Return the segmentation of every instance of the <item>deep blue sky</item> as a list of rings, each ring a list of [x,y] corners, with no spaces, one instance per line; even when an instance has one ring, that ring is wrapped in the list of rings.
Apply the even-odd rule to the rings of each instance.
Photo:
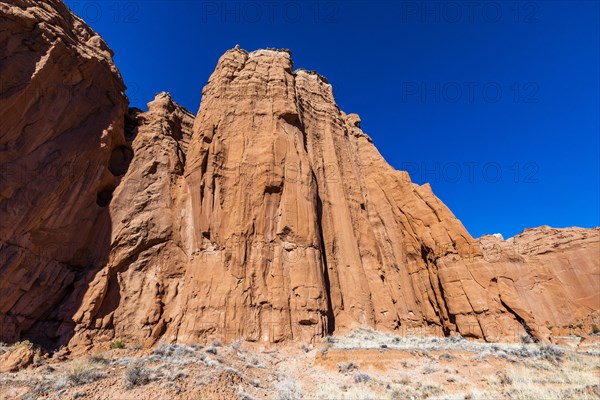
[[[415,183],[430,182],[436,195],[444,201],[474,236],[499,232],[508,238],[528,227],[543,225],[592,227],[599,225],[600,114],[599,93],[600,10],[598,1],[548,1],[526,2],[504,1],[445,2],[393,1],[192,1],[95,1],[73,0],[66,3],[100,33],[115,52],[115,60],[125,80],[132,105],[145,109],[156,93],[168,90],[178,102],[196,113],[199,106],[202,89],[222,53],[238,44],[246,50],[269,47],[292,49],[295,66],[319,71],[331,81],[340,109],[361,114],[363,130],[370,135],[388,162],[397,168],[409,170]]]

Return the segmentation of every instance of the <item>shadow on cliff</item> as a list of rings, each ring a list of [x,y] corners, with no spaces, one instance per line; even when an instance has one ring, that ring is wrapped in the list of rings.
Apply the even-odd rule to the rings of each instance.
[[[48,351],[54,351],[68,344],[75,334],[76,325],[73,319],[81,305],[86,292],[91,282],[97,274],[107,263],[110,250],[111,221],[108,208],[103,208],[98,215],[94,225],[94,240],[89,247],[80,250],[81,254],[86,261],[82,263],[75,261],[71,264],[63,264],[72,274],[72,278],[65,282],[66,285],[60,287],[58,297],[44,299],[45,308],[35,311],[35,315],[30,315],[37,320],[32,326],[22,331],[19,340],[28,340]]]
[[[113,192],[118,187],[128,170],[133,158],[132,143],[137,133],[136,110],[130,108],[130,113],[126,115],[123,140],[124,144],[116,145],[112,152],[107,169],[115,179],[111,182],[101,184],[95,195],[95,200],[98,211],[89,231],[76,232],[75,235],[86,237],[85,246],[77,250],[72,260],[60,263],[61,267],[67,269],[69,278],[59,282],[42,302],[43,306],[32,312],[28,317],[36,321],[30,326],[24,325],[15,340],[28,340],[48,351],[55,351],[68,344],[75,335],[78,328],[99,328],[95,326],[78,325],[75,318],[81,307],[91,283],[109,262],[112,242],[111,238],[113,225],[110,208]],[[109,278],[108,291],[104,297],[104,301],[100,310],[91,310],[93,322],[111,313],[105,309],[116,309],[121,297],[115,275]]]

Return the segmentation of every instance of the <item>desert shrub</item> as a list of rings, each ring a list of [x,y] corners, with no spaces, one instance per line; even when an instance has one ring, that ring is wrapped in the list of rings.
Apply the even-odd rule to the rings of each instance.
[[[564,354],[564,350],[557,346],[549,345],[540,347],[541,357],[553,363],[558,363],[561,361]]]
[[[125,372],[124,379],[125,377],[125,384],[127,388],[131,388],[137,386],[141,386],[146,384],[150,382],[150,373],[146,367],[140,363],[134,363],[129,365]]]
[[[230,345],[229,345],[232,350],[237,353],[243,345],[244,341],[240,339],[238,339],[230,343]]]
[[[525,344],[530,344],[535,342],[534,338],[530,335],[527,333],[522,333],[520,336],[521,342]]]
[[[46,396],[50,393],[51,389],[50,385],[46,382],[38,381],[31,387],[29,392],[25,394],[22,398],[22,400],[36,400],[42,398]]]
[[[425,366],[422,371],[422,373],[426,375],[435,373],[438,370],[435,367],[431,366]]]
[[[497,374],[500,384],[505,385],[511,385],[513,382],[512,376],[508,375],[505,371],[501,371],[497,373]]]
[[[74,365],[70,371],[67,376],[67,382],[74,386],[95,382],[96,381],[104,378],[108,375],[106,373],[94,367],[88,363],[80,363]]]
[[[172,382],[179,379],[183,379],[188,377],[188,373],[187,372],[182,370],[177,370],[179,371],[167,371],[166,376],[167,379],[171,382]]]
[[[429,384],[424,386],[421,389],[421,396],[424,398],[433,397],[431,396],[436,396],[442,393],[442,389],[438,386],[436,385]]]
[[[153,349],[153,354],[161,356],[169,356],[172,352],[171,345],[166,343],[160,343],[158,346]]]
[[[217,355],[218,352],[216,347],[212,346],[209,347],[204,350],[208,353],[215,355]]]
[[[354,375],[354,379],[355,383],[365,383],[370,381],[371,379],[371,378],[368,374],[359,372]]]
[[[534,358],[539,357],[540,353],[538,348],[534,346],[527,346],[523,345],[516,349],[509,349],[508,353],[511,355],[521,358]]]
[[[320,400],[380,400],[382,399],[381,395],[377,395],[371,391],[368,387],[362,386],[347,387],[343,385],[338,387],[337,385],[331,384],[324,384],[319,386],[318,392],[311,394],[311,399]],[[408,397],[399,397],[397,399],[404,399]],[[396,400],[393,396],[392,399]]]
[[[396,381],[399,383],[406,386],[407,384],[408,386],[411,382],[410,378],[409,377],[405,375],[406,376],[403,376],[399,379]]]
[[[194,353],[194,349],[189,347],[177,344],[173,344],[161,343],[153,350],[153,354],[160,357],[170,357],[176,359],[182,359]]]
[[[91,363],[102,364],[108,364],[109,362],[110,361],[101,355],[92,355],[89,360]]]
[[[110,345],[110,348],[113,349],[123,349],[126,347],[124,342],[120,340],[116,339],[118,340],[113,340]]]
[[[297,400],[302,399],[303,395],[303,391],[301,385],[295,380],[291,378],[287,378],[277,384],[278,396],[279,400]]]
[[[243,388],[239,388],[239,389],[236,394],[236,397],[241,400],[254,400],[251,396],[244,391]]]
[[[408,388],[394,388],[389,394],[390,400],[399,400],[412,399],[416,397],[412,394],[412,389]]]
[[[350,362],[344,362],[346,363],[341,363],[337,364],[339,372],[345,374],[357,369],[357,367],[354,363]]]
[[[202,360],[202,361],[206,367],[212,368],[217,367],[219,366],[219,362],[213,358],[207,357]]]
[[[7,347],[1,348],[6,345],[0,344],[0,354],[4,353],[7,351],[23,348],[32,349],[34,344],[27,340],[16,342],[15,343]]]

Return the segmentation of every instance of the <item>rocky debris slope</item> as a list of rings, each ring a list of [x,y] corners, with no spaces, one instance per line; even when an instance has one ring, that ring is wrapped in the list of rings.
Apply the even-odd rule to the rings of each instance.
[[[29,335],[52,340],[74,328],[71,307],[80,302],[87,275],[105,264],[110,244],[111,220],[107,207],[113,189],[117,186],[131,156],[124,134],[124,123],[128,101],[124,94],[125,87],[112,59],[112,54],[106,43],[80,19],[72,14],[60,0],[13,0],[0,3],[0,130],[0,341],[14,341]]]
[[[0,42],[10,56],[2,68],[11,69],[11,84],[2,88],[0,113],[9,123],[2,130],[2,173],[0,273],[0,340],[14,341],[25,337],[52,348],[66,343],[80,351],[116,340],[149,347],[161,340],[191,343],[212,339],[278,342],[296,340],[310,341],[360,325],[409,333],[457,334],[484,340],[518,340],[523,333],[548,341],[548,324],[574,324],[589,320],[598,309],[598,258],[589,255],[598,250],[598,230],[573,231],[571,243],[558,234],[533,236],[526,232],[514,240],[558,242],[556,248],[533,255],[507,255],[491,260],[485,244],[498,238],[473,239],[445,205],[434,196],[429,185],[414,185],[405,171],[397,171],[387,164],[360,126],[360,118],[337,108],[330,83],[316,73],[294,69],[289,51],[261,50],[249,53],[237,48],[224,53],[205,87],[198,116],[192,115],[162,92],[149,105],[148,112],[127,109],[124,87],[105,44],[59,2],[33,3],[21,0],[11,6],[1,3]],[[57,102],[38,92],[56,84],[72,95]],[[15,72],[20,64],[31,66],[29,73]],[[534,259],[550,266],[532,269]],[[566,313],[551,317],[557,305]],[[581,270],[588,279],[577,286]],[[25,49],[19,43],[39,43]],[[556,277],[554,282],[543,282],[544,277]],[[535,294],[549,286],[551,293]],[[511,243],[497,242],[505,250]]]

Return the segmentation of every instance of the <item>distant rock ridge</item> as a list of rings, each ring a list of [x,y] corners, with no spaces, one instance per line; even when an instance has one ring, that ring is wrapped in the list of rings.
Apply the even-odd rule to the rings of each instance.
[[[432,193],[430,186],[411,183],[407,172],[392,169],[362,130],[360,116],[340,111],[328,80],[310,70],[294,69],[289,50],[229,50],[220,58],[204,90],[197,116],[177,104],[168,93],[158,93],[146,111],[129,109],[125,89],[106,44],[59,1],[15,0],[12,5],[0,4],[0,47],[9,55],[0,72],[12,78],[0,88],[0,117],[3,121],[0,160],[2,174],[0,236],[0,342],[29,339],[50,349],[66,345],[76,353],[117,340],[149,347],[161,341],[188,343],[239,339],[268,342],[311,341],[361,325],[410,334],[458,335],[488,341],[518,341],[523,334],[545,342],[569,329],[584,334],[600,321],[600,229],[536,227],[506,241],[491,235],[475,240],[445,205]],[[53,96],[44,90],[55,86],[70,96]]]

